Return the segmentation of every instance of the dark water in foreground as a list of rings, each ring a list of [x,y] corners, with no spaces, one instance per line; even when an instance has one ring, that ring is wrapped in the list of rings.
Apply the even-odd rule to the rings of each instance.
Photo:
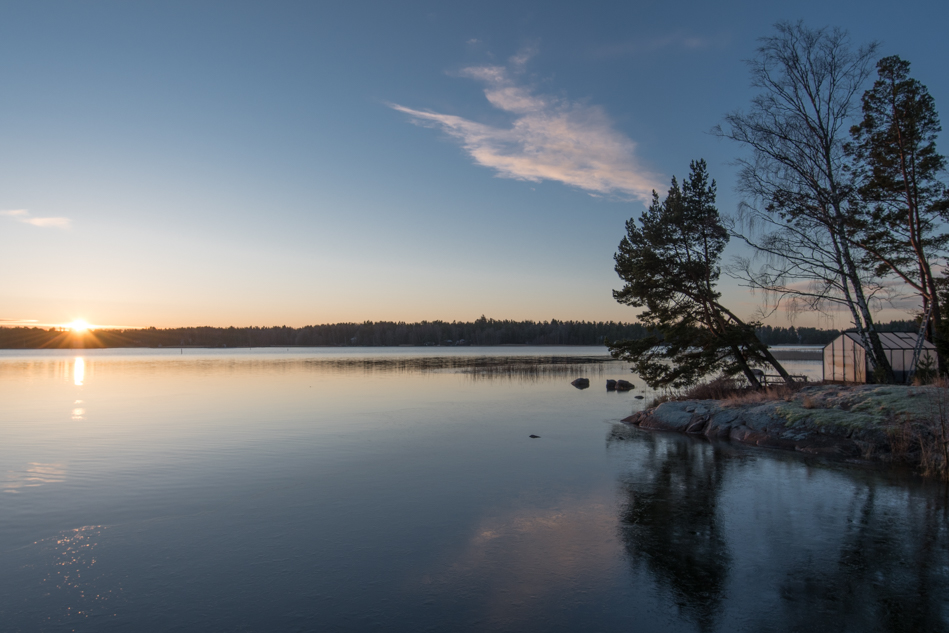
[[[907,476],[628,429],[617,421],[643,405],[630,394],[606,393],[601,382],[625,376],[621,364],[586,363],[600,348],[469,349],[459,350],[296,350],[289,352],[93,352],[77,357],[53,353],[0,353],[0,631],[337,631],[387,630],[398,631],[949,631],[949,514],[945,489]],[[580,392],[568,384],[578,375],[590,376],[595,387]]]

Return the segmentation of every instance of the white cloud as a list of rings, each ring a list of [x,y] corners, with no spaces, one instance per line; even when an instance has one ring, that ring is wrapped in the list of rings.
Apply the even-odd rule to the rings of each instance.
[[[538,52],[538,47],[536,43],[526,46],[508,60],[512,67],[517,71],[522,70],[526,65]]]
[[[20,222],[39,227],[51,227],[63,229],[69,229],[72,221],[68,218],[62,217],[32,217],[28,211],[23,209],[16,210],[0,211],[0,215],[4,215],[16,218]]]
[[[512,126],[505,128],[479,123],[458,116],[388,104],[393,109],[410,115],[416,124],[439,129],[458,141],[478,164],[494,169],[499,177],[538,182],[545,180],[557,181],[592,193],[632,196],[648,202],[653,189],[662,190],[658,177],[642,167],[635,156],[635,143],[613,127],[613,123],[602,108],[535,93],[531,88],[516,81],[516,77],[535,51],[528,49],[510,59],[510,68],[502,66],[482,66],[463,69],[458,75],[485,83],[484,95],[495,108],[513,115]]]
[[[69,228],[71,221],[69,218],[61,217],[47,217],[45,218],[26,218],[20,221],[25,223],[40,227]]]

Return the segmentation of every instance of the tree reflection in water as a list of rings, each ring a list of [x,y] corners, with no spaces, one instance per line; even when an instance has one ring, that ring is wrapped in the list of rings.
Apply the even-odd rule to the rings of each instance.
[[[681,617],[699,630],[949,632],[949,514],[945,487],[913,479],[900,481],[892,472],[867,471],[833,464],[807,463],[795,456],[761,452],[749,458],[749,452],[663,434],[615,429],[608,441],[634,444],[631,469],[621,478],[623,501],[618,524],[630,563],[638,575],[645,573],[660,590],[661,600],[674,600]]]
[[[799,560],[787,570],[780,589],[784,607],[783,620],[787,630],[880,631],[896,633],[949,631],[946,619],[949,614],[949,566],[945,496],[937,494],[926,498],[907,495],[903,507],[878,503],[877,485],[872,481],[854,491],[838,556],[827,560]]]
[[[724,596],[730,561],[730,556],[716,510],[718,495],[724,476],[724,460],[715,448],[681,441],[667,442],[646,434],[640,439],[649,445],[646,460],[640,463],[636,478],[624,482],[628,498],[621,512],[621,531],[626,550],[633,566],[644,566],[659,584],[670,591],[681,612],[696,623],[702,631],[712,630]]]

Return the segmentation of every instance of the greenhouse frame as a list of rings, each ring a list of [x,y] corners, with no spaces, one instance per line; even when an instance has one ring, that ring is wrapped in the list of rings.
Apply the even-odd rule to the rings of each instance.
[[[865,348],[860,336],[854,332],[845,332],[823,348],[823,377],[825,381],[844,382],[871,383],[875,382],[872,370],[869,365]],[[910,373],[917,337],[917,333],[905,332],[880,332],[879,337],[886,356],[890,363],[897,381],[905,383]],[[919,365],[924,367],[930,365],[934,370],[938,367],[935,345],[925,340],[919,358]]]

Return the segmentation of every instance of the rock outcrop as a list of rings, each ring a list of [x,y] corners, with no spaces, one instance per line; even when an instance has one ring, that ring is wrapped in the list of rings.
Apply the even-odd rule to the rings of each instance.
[[[632,415],[622,421],[646,429],[672,431],[764,447],[846,458],[861,458],[889,461],[892,433],[902,421],[926,419],[931,414],[932,396],[930,387],[913,388],[887,385],[833,386],[823,385],[804,389],[785,400],[752,402],[736,400],[671,401]]]

